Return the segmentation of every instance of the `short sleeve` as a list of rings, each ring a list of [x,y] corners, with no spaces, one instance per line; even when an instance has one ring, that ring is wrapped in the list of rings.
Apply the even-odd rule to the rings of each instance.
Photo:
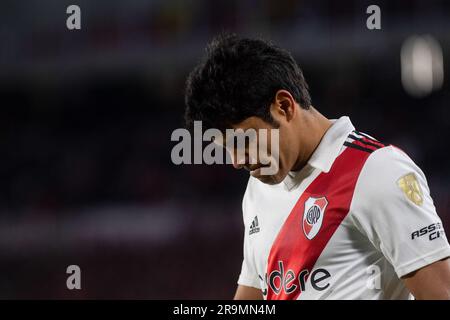
[[[256,271],[254,255],[250,240],[249,239],[249,228],[251,221],[249,221],[249,211],[247,198],[248,190],[250,183],[248,184],[247,189],[243,199],[242,206],[245,230],[244,231],[243,259],[241,270],[237,284],[252,287],[260,289],[260,283],[257,271]]]
[[[359,176],[350,210],[351,216],[356,226],[386,258],[393,266],[398,276],[401,277],[432,263],[450,256],[450,249],[441,220],[437,214],[424,173],[404,152],[393,146],[388,146],[373,152],[367,160]]]

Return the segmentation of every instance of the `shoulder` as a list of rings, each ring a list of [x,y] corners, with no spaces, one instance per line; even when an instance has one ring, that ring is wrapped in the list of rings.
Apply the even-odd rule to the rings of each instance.
[[[268,207],[272,207],[279,203],[279,197],[282,193],[283,188],[281,184],[277,185],[272,185],[266,184],[255,178],[250,175],[243,198],[242,203],[242,208],[244,224],[247,225],[252,223],[252,221],[256,215],[261,215]]]
[[[405,175],[412,174],[417,180],[423,184],[426,184],[425,176],[422,170],[418,166],[404,151],[393,145],[388,145],[371,153],[362,169],[358,180],[358,184],[365,184],[372,192],[383,193],[387,188],[398,187],[399,182]]]
[[[403,151],[395,146],[389,145],[373,152],[366,161],[360,173],[355,187],[352,205],[354,212],[374,212],[379,210],[381,216],[391,211],[403,212],[406,210],[416,210],[425,202],[432,204],[432,200],[429,194],[429,189],[426,178],[423,172],[409,156]]]
[[[413,167],[418,170],[418,166],[414,162],[408,155],[408,154],[399,148],[393,145],[388,145],[375,151],[371,154],[368,160],[368,164],[372,166],[378,167],[383,166],[381,167],[386,167],[386,166],[395,168],[400,169],[405,166],[408,168]]]

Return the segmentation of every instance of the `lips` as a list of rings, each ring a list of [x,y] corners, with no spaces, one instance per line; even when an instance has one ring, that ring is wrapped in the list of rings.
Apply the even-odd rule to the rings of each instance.
[[[250,171],[250,175],[252,175],[254,177],[259,177],[261,176],[261,172],[262,168],[270,167],[270,165],[262,165],[257,167],[251,168],[245,168]]]

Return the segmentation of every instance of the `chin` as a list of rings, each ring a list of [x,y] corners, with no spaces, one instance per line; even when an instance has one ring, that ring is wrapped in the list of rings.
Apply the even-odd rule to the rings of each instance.
[[[271,175],[263,175],[256,178],[265,184],[274,185],[281,183],[285,178],[287,174],[283,174],[277,173],[279,174]]]

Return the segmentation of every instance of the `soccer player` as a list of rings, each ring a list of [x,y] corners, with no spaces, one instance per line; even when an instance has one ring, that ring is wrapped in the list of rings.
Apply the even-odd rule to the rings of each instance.
[[[262,40],[240,38],[234,35],[223,35],[215,39],[208,47],[205,58],[189,75],[186,87],[186,119],[188,124],[200,119],[204,127],[221,129],[279,129],[279,170],[273,175],[261,175],[262,163],[251,164],[247,152],[244,159],[237,159],[235,150],[230,150],[235,168],[245,168],[251,173],[243,200],[243,217],[245,228],[243,261],[235,299],[407,299],[412,295],[417,299],[450,299],[450,248],[440,219],[436,212],[424,172],[402,150],[392,145],[385,144],[364,133],[357,131],[347,116],[334,120],[328,119],[312,106],[308,88],[300,68],[288,52]]]

